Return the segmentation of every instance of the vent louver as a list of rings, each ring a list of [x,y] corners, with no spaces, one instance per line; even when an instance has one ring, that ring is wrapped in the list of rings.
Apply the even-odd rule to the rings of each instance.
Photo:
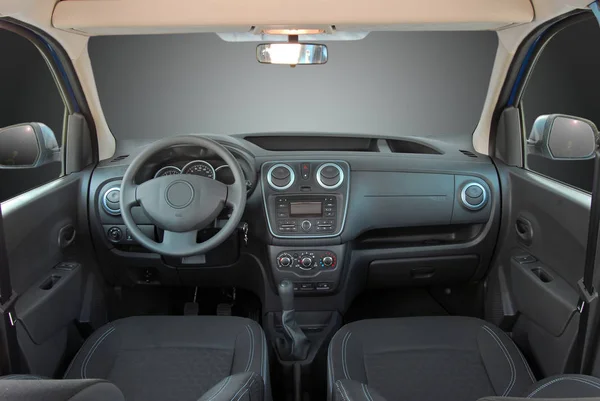
[[[128,155],[122,155],[118,156],[111,160],[111,164],[113,162],[117,162],[125,159],[130,156]]]
[[[473,158],[477,158],[477,155],[472,152],[465,150],[459,150],[460,152],[469,157]]]

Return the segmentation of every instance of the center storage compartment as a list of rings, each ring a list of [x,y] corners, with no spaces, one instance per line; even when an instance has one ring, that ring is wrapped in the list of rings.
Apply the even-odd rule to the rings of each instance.
[[[439,284],[449,284],[468,281],[473,275],[478,265],[479,259],[477,255],[461,255],[457,256],[448,256],[424,258],[392,259],[372,261],[369,266],[367,286],[370,288],[391,288],[399,286],[413,286]]]

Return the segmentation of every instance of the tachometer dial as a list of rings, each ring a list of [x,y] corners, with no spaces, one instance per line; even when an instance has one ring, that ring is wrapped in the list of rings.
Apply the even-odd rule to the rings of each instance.
[[[223,165],[221,166],[220,166],[215,169],[216,175],[216,179],[221,182],[227,185],[232,185],[235,181],[233,174],[230,167],[227,165]]]
[[[208,162],[201,160],[196,160],[191,162],[190,162],[184,166],[181,172],[183,174],[189,174],[203,176],[208,178],[215,179],[216,174],[214,168]]]
[[[156,178],[171,175],[177,175],[181,174],[181,170],[178,168],[174,166],[165,166],[157,171],[153,178]]]

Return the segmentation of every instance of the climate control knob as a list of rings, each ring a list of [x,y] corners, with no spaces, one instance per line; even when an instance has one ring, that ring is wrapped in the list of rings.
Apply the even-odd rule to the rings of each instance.
[[[292,257],[288,254],[283,254],[279,256],[278,261],[280,266],[283,267],[289,267],[291,266],[293,261]]]
[[[311,257],[305,256],[301,258],[301,268],[307,270],[311,268],[312,268],[313,261]]]
[[[333,258],[330,256],[325,256],[322,260],[323,264],[328,267],[333,265]]]

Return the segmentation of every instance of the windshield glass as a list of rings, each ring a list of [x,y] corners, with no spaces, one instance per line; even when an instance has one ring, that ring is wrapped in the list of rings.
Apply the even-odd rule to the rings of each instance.
[[[90,44],[90,55],[101,102],[110,129],[118,140],[135,140],[190,133],[212,133],[221,134],[287,132],[310,133],[320,132],[352,133],[400,136],[471,136],[478,122],[487,90],[497,45],[496,32],[372,32],[365,39],[354,41],[326,41],[329,60],[325,65],[295,66],[259,64],[256,59],[257,42],[226,42],[213,33],[92,37]]]

